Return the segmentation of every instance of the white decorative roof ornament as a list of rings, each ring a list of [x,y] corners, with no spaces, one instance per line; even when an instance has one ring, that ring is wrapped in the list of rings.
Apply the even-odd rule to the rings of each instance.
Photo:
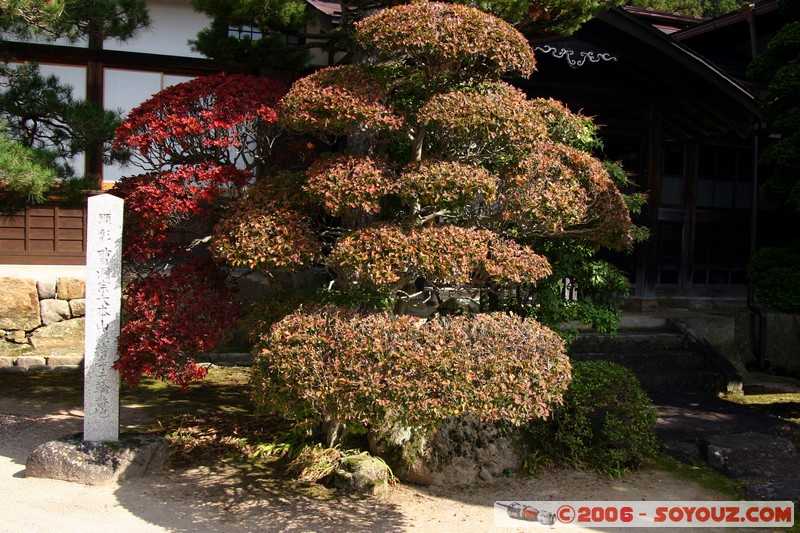
[[[619,57],[612,53],[598,49],[591,48],[582,43],[573,41],[568,43],[555,43],[557,46],[551,44],[537,45],[534,50],[553,56],[558,59],[566,59],[570,66],[575,69],[582,67],[588,62],[593,63],[619,61]]]

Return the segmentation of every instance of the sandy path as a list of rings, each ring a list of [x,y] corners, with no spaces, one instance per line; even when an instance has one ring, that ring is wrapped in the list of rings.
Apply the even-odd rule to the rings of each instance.
[[[612,481],[589,473],[560,470],[547,472],[540,479],[502,479],[490,485],[452,489],[430,489],[401,485],[383,497],[362,499],[342,497],[331,491],[301,488],[257,472],[242,477],[240,472],[225,467],[167,471],[161,476],[127,481],[119,485],[95,487],[59,481],[24,477],[24,463],[29,454],[39,443],[82,430],[82,412],[0,398],[0,492],[4,501],[0,507],[0,532],[99,532],[251,532],[276,531],[385,532],[390,531],[453,532],[514,531],[494,527],[492,504],[498,500],[716,500],[727,498],[669,473],[648,469]],[[134,410],[123,410],[122,425],[141,422],[141,414]],[[528,531],[543,531],[542,526],[534,525]],[[569,531],[590,531],[572,527]]]

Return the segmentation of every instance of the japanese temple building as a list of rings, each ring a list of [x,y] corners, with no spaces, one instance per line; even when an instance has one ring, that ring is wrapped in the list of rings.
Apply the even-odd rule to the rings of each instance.
[[[665,298],[708,298],[744,300],[746,292],[745,268],[753,245],[761,246],[783,241],[791,230],[791,220],[775,216],[757,193],[759,174],[756,154],[769,141],[759,113],[758,89],[745,80],[744,71],[753,54],[761,51],[780,24],[777,0],[765,0],[741,11],[707,21],[631,8],[608,10],[567,39],[533,39],[539,69],[530,79],[517,82],[529,95],[551,97],[564,101],[572,109],[593,117],[601,127],[605,158],[621,161],[650,201],[637,222],[650,228],[652,236],[631,254],[613,253],[608,256],[631,277],[633,302],[645,309]],[[76,95],[128,111],[166,86],[197,76],[221,71],[222,67],[194,52],[186,42],[210,21],[203,15],[194,12],[188,0],[150,0],[153,27],[131,42],[5,43],[6,48],[16,59],[41,62],[44,72],[53,73],[74,85]],[[57,205],[32,208],[22,216],[0,219],[0,264],[82,264],[84,259],[83,215],[79,209],[60,213]],[[108,184],[125,173],[98,160],[83,162],[88,173],[99,176]],[[335,24],[337,3],[314,0],[309,3],[319,10],[323,28]],[[319,67],[333,59],[319,54],[313,62]]]
[[[631,277],[633,301],[643,308],[654,307],[656,300],[675,298],[690,306],[693,299],[745,300],[746,294],[746,270],[754,233],[758,247],[781,241],[791,230],[788,219],[775,217],[753,186],[760,179],[755,155],[767,140],[762,128],[756,88],[745,80],[744,71],[754,52],[761,51],[780,24],[776,1],[757,3],[755,8],[707,21],[632,8],[608,10],[569,38],[534,41],[539,71],[521,85],[530,95],[554,97],[591,117],[600,125],[606,158],[622,161],[641,191],[647,193],[650,201],[637,222],[650,228],[651,239],[637,246],[634,254],[612,254],[611,259]]]

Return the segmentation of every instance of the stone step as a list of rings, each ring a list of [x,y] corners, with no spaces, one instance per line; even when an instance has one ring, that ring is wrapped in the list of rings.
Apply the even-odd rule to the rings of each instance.
[[[619,332],[632,331],[651,331],[655,330],[666,331],[671,331],[675,329],[670,320],[662,316],[651,316],[636,314],[623,314],[620,319],[619,328]]]
[[[615,336],[593,333],[582,334],[571,344],[570,353],[624,353],[688,349],[689,343],[684,334],[659,330],[650,332],[634,331],[624,331]]]
[[[587,353],[570,355],[573,360],[605,360],[617,363],[631,370],[639,380],[644,390],[649,393],[668,393],[717,392],[726,389],[727,381],[722,373],[702,354],[691,350],[673,351],[655,351],[649,352],[623,353]]]
[[[634,371],[657,372],[667,372],[697,370],[715,370],[714,366],[700,353],[689,350],[655,350],[640,352],[589,352],[570,354],[572,360],[605,360],[615,362]]]
[[[688,372],[672,372],[657,374],[634,371],[644,390],[649,394],[679,393],[714,392],[725,390],[726,384],[724,377],[718,372],[714,370],[703,370]]]

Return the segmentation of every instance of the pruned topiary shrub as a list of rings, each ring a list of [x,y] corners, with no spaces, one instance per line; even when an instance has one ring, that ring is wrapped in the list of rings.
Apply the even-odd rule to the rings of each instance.
[[[554,409],[550,419],[533,422],[531,427],[534,438],[535,458],[539,461],[559,462],[578,467],[586,467],[611,475],[619,475],[648,461],[656,455],[657,445],[652,426],[656,422],[657,414],[649,398],[642,389],[638,380],[632,372],[618,364],[606,361],[573,362],[573,380],[564,397],[564,404]]]
[[[301,309],[283,319],[262,335],[256,347],[253,373],[254,397],[258,410],[312,425],[321,423],[326,428],[329,446],[334,445],[344,429],[362,430],[389,422],[417,430],[431,430],[447,418],[464,415],[483,421],[503,420],[518,426],[537,418],[546,417],[561,400],[570,378],[570,363],[563,350],[563,341],[553,332],[535,321],[501,313],[479,314],[471,318],[457,317],[422,322],[411,317],[378,313],[364,314],[338,307],[322,306]]]

